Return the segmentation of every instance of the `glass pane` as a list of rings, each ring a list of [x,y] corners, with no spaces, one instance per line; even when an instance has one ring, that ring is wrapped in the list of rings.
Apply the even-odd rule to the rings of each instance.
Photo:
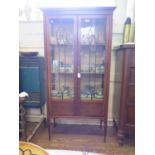
[[[50,38],[51,44],[51,76],[52,90],[51,94],[53,99],[59,99],[63,100],[66,99],[72,99],[74,96],[74,80],[73,76],[74,68],[74,63],[73,44],[73,33],[74,35],[73,28],[73,20],[71,19],[52,19],[51,21],[50,19],[51,29],[51,34]]]
[[[105,19],[96,18],[94,19],[86,18],[81,20],[81,43],[80,52],[81,72],[81,87],[80,85],[81,93],[81,100],[96,100],[103,99],[104,95],[104,89],[103,91],[104,85],[104,68],[105,48]]]

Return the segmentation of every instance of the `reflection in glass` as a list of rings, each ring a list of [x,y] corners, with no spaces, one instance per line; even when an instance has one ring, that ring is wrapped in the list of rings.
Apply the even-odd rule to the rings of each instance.
[[[103,89],[104,87],[103,82],[104,84],[103,78],[104,80],[104,68],[105,48],[105,20],[103,19],[98,18],[94,19],[82,19],[81,22],[81,42],[80,53],[81,73],[80,93],[81,100],[94,100],[103,99],[104,95],[104,91]]]
[[[51,94],[53,99],[57,99],[61,100],[68,99],[73,99],[74,95],[74,81],[73,76],[74,68],[73,44],[73,20],[71,19],[52,19],[51,21],[50,19],[51,29],[51,34],[50,38],[51,44],[51,71],[52,77],[51,75],[52,90],[52,94]]]

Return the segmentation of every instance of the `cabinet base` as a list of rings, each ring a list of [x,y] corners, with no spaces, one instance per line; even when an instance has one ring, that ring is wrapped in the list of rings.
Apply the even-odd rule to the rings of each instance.
[[[51,118],[51,120],[48,120],[48,133],[49,141],[51,140],[53,133],[51,133],[58,130],[63,132],[67,130],[66,129],[69,130],[70,130],[71,134],[72,132],[72,131],[78,134],[82,134],[80,133],[84,134],[84,133],[88,134],[92,133],[90,134],[94,133],[103,135],[103,142],[106,142],[107,128],[107,124],[105,124],[103,119],[100,119],[100,125],[93,125],[95,126],[90,125],[78,124],[73,125],[75,124],[60,124],[60,127],[56,122],[56,118],[54,117],[55,118]],[[92,126],[92,128],[92,129],[89,127],[87,126]],[[57,127],[58,127],[58,129],[54,129]],[[53,123],[50,121],[53,120]],[[64,129],[60,128],[63,127],[64,127]],[[68,129],[67,128],[68,125],[69,128]]]

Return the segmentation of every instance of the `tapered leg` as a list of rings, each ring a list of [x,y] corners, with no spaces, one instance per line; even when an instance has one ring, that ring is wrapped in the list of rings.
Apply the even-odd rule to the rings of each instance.
[[[44,118],[43,122],[45,129],[47,126],[47,120],[48,119]]]
[[[43,110],[41,106],[40,109],[40,113],[43,114]]]
[[[55,128],[56,126],[56,118],[53,118],[53,124]]]
[[[107,129],[107,124],[104,124],[104,142],[106,142]]]
[[[113,121],[113,130],[114,128],[116,132],[118,129],[117,123],[116,122],[114,118]]]
[[[48,123],[48,132],[49,140],[51,140],[51,123],[49,118]]]
[[[102,124],[103,120],[100,120],[100,127],[102,130]]]

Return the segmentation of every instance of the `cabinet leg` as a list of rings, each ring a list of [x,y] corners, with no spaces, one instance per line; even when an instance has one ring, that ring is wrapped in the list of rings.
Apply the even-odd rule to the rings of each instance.
[[[51,139],[51,124],[49,119],[48,124],[48,130],[49,142]]]
[[[102,130],[102,124],[103,120],[100,120],[100,127]]]
[[[107,129],[107,125],[104,125],[104,142],[106,142]]]
[[[41,106],[40,109],[40,113],[43,114],[43,110]]]
[[[47,126],[47,122],[46,118],[44,118],[43,122],[45,129]]]
[[[118,139],[118,143],[121,145],[125,144],[124,143],[125,136],[124,131],[120,130],[118,130],[118,135],[117,133]]]
[[[55,128],[56,126],[56,118],[53,118],[53,124]]]
[[[116,132],[118,129],[117,123],[116,122],[114,118],[113,121],[113,130],[114,128]]]

